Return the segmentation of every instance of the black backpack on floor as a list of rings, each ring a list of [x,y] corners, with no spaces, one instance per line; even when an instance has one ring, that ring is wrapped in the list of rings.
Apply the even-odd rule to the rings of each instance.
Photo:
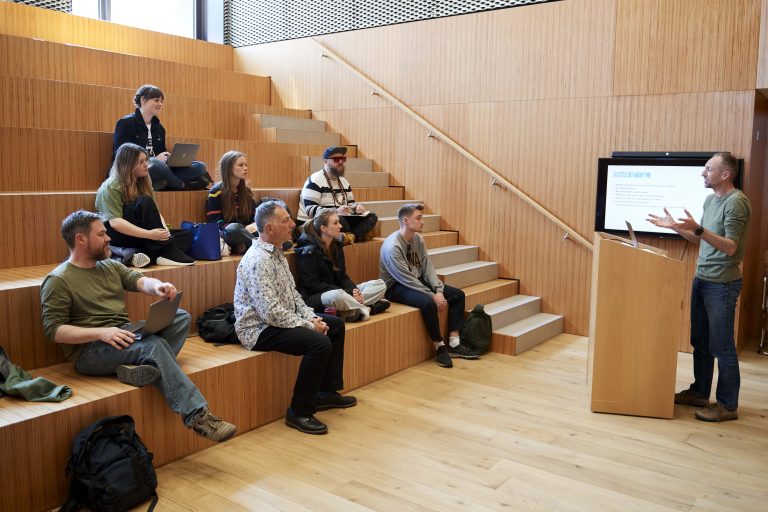
[[[240,342],[235,331],[235,318],[234,307],[232,303],[225,303],[206,310],[197,320],[198,334],[207,342],[217,344],[235,344]]]
[[[157,478],[152,462],[153,457],[135,431],[135,423],[130,415],[107,417],[94,423],[80,432],[73,441],[71,456],[66,469],[66,475],[72,474],[73,478],[69,495],[60,512],[73,512],[84,506],[95,512],[117,512],[129,510],[153,498],[149,511],[153,510],[157,501],[156,489],[157,485]]]
[[[469,313],[460,332],[460,336],[461,342],[469,347],[478,351],[482,354],[488,351],[491,343],[492,331],[492,322],[490,317],[484,310],[484,306],[478,303]]]

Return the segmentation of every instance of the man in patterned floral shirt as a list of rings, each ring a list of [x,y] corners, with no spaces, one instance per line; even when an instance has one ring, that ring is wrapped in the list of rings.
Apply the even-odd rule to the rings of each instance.
[[[288,426],[310,434],[326,434],[329,428],[314,416],[314,412],[335,408],[353,407],[357,402],[353,396],[340,396],[337,391],[343,389],[344,323],[339,317],[324,315],[318,316],[305,304],[297,291],[283,252],[283,244],[290,245],[291,235],[295,225],[283,204],[269,200],[256,209],[255,221],[259,235],[238,265],[234,300],[237,335],[247,350],[272,351],[303,356],[286,419]]]

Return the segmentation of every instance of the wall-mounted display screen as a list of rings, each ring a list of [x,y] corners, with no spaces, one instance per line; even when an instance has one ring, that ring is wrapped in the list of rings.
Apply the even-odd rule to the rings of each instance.
[[[713,192],[704,186],[702,171],[709,157],[684,158],[632,157],[626,158],[599,158],[595,230],[616,233],[627,233],[626,221],[630,222],[636,233],[678,237],[672,230],[658,228],[646,220],[649,213],[663,215],[663,209],[667,208],[674,218],[684,217],[686,208],[698,222],[702,217],[704,199]],[[744,163],[739,160],[740,171]]]

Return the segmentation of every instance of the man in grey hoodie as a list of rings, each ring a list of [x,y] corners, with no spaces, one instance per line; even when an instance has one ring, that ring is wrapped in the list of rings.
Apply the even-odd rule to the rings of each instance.
[[[440,281],[432,264],[429,259],[424,241],[420,234],[423,228],[424,204],[410,203],[402,206],[398,211],[400,229],[387,237],[382,246],[380,254],[380,276],[387,286],[386,299],[408,305],[420,309],[427,329],[436,349],[435,361],[438,365],[449,368],[453,366],[451,357],[459,357],[467,359],[478,359],[478,354],[460,343],[459,331],[464,323],[465,296],[462,290],[446,285]],[[440,330],[438,313],[448,309],[449,345],[444,343]]]

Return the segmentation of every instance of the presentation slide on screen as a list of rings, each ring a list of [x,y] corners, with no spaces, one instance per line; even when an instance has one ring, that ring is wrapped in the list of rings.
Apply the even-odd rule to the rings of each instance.
[[[649,213],[663,216],[663,209],[667,208],[675,219],[685,216],[684,210],[687,209],[697,221],[701,220],[704,199],[712,193],[711,189],[705,188],[702,174],[702,166],[688,166],[608,165],[605,216],[605,230],[627,230],[625,221],[629,221],[635,230],[663,233],[671,233],[671,230],[658,228],[646,220]]]

